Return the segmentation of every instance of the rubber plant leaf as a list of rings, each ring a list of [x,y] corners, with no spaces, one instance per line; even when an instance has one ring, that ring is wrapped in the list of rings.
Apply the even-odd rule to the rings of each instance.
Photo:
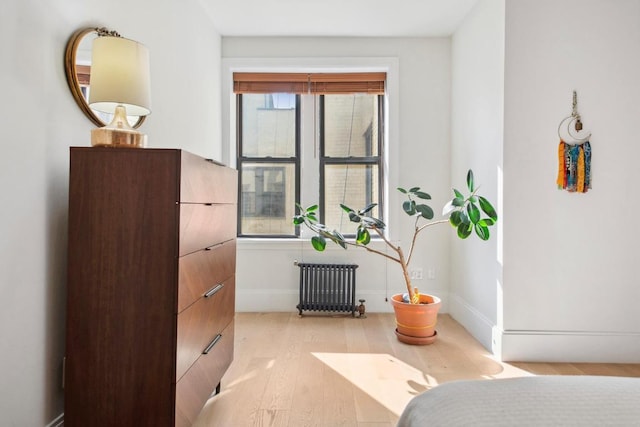
[[[419,204],[421,205],[416,205],[415,209],[419,212],[422,217],[429,220],[433,218],[434,217],[434,213],[431,207],[428,206],[423,204]]]
[[[369,231],[366,228],[362,227],[358,227],[356,239],[358,243],[363,245],[367,245],[370,241],[371,240]]]
[[[475,204],[471,203],[470,202],[467,206],[467,211],[469,218],[473,224],[477,224],[480,219],[481,215],[480,210]]]
[[[350,212],[349,213],[349,218],[351,222],[355,222],[357,223],[361,221],[361,217],[354,212],[352,211]]]
[[[358,212],[359,215],[364,215],[369,212],[378,205],[376,204],[378,203],[372,203],[363,209],[359,211]]]
[[[476,223],[474,228],[478,237],[484,241],[487,241],[490,237],[490,233],[488,227],[485,226],[479,223]]]
[[[412,216],[416,213],[415,208],[415,202],[410,200],[408,200],[403,202],[403,209],[408,215]]]
[[[455,211],[450,215],[449,220],[450,224],[455,227],[457,227],[461,222],[462,224],[462,217],[461,219],[462,213],[459,211]]]
[[[473,227],[471,223],[470,223],[463,222],[458,225],[457,230],[458,237],[462,239],[466,239],[471,234]]]
[[[344,236],[339,232],[337,230],[333,230],[332,234],[333,236],[333,241],[338,244],[344,249],[347,249],[347,247]]]
[[[467,186],[470,192],[473,192],[474,190],[474,178],[473,173],[471,169],[470,168],[467,174]]]
[[[493,220],[496,221],[498,217],[496,212],[494,208],[488,200],[481,196],[478,197],[481,209]]]
[[[320,236],[313,236],[311,239],[312,246],[313,246],[315,250],[320,251],[324,251],[326,246],[326,240],[324,237]]]
[[[345,212],[350,213],[350,212],[354,212],[354,210],[347,206],[343,204],[340,204],[340,206]]]

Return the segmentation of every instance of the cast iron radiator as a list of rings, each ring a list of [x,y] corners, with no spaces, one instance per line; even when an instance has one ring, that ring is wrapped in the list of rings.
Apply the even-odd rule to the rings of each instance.
[[[349,312],[354,316],[357,309],[355,302],[356,271],[358,264],[331,264],[299,263],[295,263],[300,269],[300,299],[297,308],[301,316],[303,310],[312,311]]]

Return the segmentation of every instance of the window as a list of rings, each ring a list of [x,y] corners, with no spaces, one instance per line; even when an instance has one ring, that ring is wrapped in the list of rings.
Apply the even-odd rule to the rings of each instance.
[[[238,235],[249,237],[293,237],[299,235],[299,229],[292,224],[296,201],[320,203],[320,220],[330,227],[340,230],[345,234],[354,233],[347,216],[339,206],[341,202],[357,210],[371,203],[380,204],[371,214],[377,217],[381,217],[383,170],[382,166],[384,85],[385,73],[327,74],[276,74],[234,73],[234,89],[237,95],[237,117],[239,188]],[[317,130],[311,137],[309,132],[302,133],[304,126]],[[302,155],[305,150],[315,155]]]
[[[356,94],[348,95],[324,95],[320,97],[321,146],[320,173],[320,215],[324,224],[345,234],[353,234],[353,230],[348,227],[349,222],[348,214],[340,208],[340,204],[344,204],[356,210],[375,202],[379,204],[370,214],[380,219],[380,204],[382,200],[382,171],[381,162],[382,140],[381,125],[382,121],[382,95]]]
[[[295,211],[295,203],[299,198],[299,115],[299,97],[294,94],[250,94],[238,95],[238,136],[239,204],[238,235],[245,236],[292,236],[295,231],[291,221]]]

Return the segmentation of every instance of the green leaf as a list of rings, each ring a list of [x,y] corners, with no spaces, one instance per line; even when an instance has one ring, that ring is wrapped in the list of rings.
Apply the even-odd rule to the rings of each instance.
[[[464,195],[461,192],[454,188],[453,190],[456,197],[456,198],[461,199],[465,200],[464,199]]]
[[[467,206],[467,211],[469,218],[473,224],[477,224],[480,219],[481,215],[479,208],[474,204],[470,202]]]
[[[347,247],[344,236],[339,232],[337,230],[333,230],[331,234],[333,236],[332,240],[339,245],[344,249],[347,249]]]
[[[474,190],[474,178],[473,173],[471,169],[470,168],[467,174],[467,186],[470,192],[473,192]]]
[[[372,203],[363,209],[359,211],[358,212],[359,215],[364,215],[370,211],[377,206],[377,203]]]
[[[397,187],[397,190],[402,193],[405,194],[407,194],[407,190],[403,189],[405,188]]]
[[[307,218],[313,222],[317,222],[318,221],[317,218],[314,213],[307,213]]]
[[[315,211],[320,207],[316,204],[314,205],[313,205],[307,208],[306,211],[309,212]]]
[[[457,233],[458,237],[462,239],[466,239],[471,234],[473,226],[469,223],[462,222],[462,223],[458,225],[457,229]]]
[[[340,206],[345,212],[349,213],[354,212],[354,210],[347,206],[343,204],[340,204]]]
[[[452,226],[457,227],[461,222],[462,224],[462,217],[461,219],[462,212],[458,211],[454,211],[450,216],[449,218],[449,222],[450,222]]]
[[[461,223],[465,224],[468,226],[472,225],[467,215],[464,211],[459,211],[460,213],[460,217]]]
[[[452,202],[453,206],[460,207],[464,206],[465,202],[464,198],[462,197],[457,197],[453,199],[452,198],[451,204]]]
[[[481,196],[478,196],[481,209],[494,221],[497,221],[498,217],[496,212],[494,208],[488,200]]]
[[[361,217],[357,215],[354,211],[350,211],[349,214],[349,218],[351,222],[359,223],[361,221]]]
[[[366,216],[361,218],[362,222],[363,225],[368,228],[374,228],[383,229],[386,227],[385,223],[378,219],[373,217],[368,217]]]
[[[315,250],[320,251],[324,251],[326,246],[326,240],[324,237],[320,236],[313,236],[311,239],[312,246],[313,246]]]
[[[416,211],[415,210],[415,202],[410,200],[408,200],[403,202],[403,209],[407,214],[411,216],[415,215]]]
[[[479,223],[478,223],[476,224],[475,225],[475,231],[476,233],[482,240],[487,241],[490,237],[490,233],[488,227],[484,226]]]
[[[487,227],[491,226],[495,224],[495,222],[493,219],[489,218],[486,218],[482,219],[477,223],[483,226]]]
[[[296,225],[299,225],[304,223],[304,217],[300,215],[295,215],[293,219],[293,223]]]
[[[433,218],[434,217],[434,213],[431,207],[428,206],[423,204],[420,204],[415,207],[416,211],[420,212],[420,215],[424,218],[429,220]]]
[[[407,191],[411,192],[409,193],[414,193],[420,190],[420,187],[413,187]]]
[[[365,245],[367,245],[370,241],[371,240],[369,231],[365,228],[363,227],[359,227],[357,231],[356,241],[360,244]]]
[[[415,196],[422,199],[431,199],[431,196],[427,193],[421,191],[417,191],[416,193],[415,191]]]
[[[384,222],[379,219],[375,218],[374,218],[376,223],[376,227],[382,230],[383,229],[385,229],[386,225]]]

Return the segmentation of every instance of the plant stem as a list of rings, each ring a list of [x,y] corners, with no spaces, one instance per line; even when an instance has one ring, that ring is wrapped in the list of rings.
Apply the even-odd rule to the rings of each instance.
[[[440,220],[425,224],[419,227],[418,226],[418,220],[422,217],[418,216],[416,219],[414,235],[413,236],[409,251],[407,262],[407,268],[410,262],[414,251],[415,245],[416,240],[419,233],[426,228],[435,225],[449,222],[449,220],[447,219]]]

